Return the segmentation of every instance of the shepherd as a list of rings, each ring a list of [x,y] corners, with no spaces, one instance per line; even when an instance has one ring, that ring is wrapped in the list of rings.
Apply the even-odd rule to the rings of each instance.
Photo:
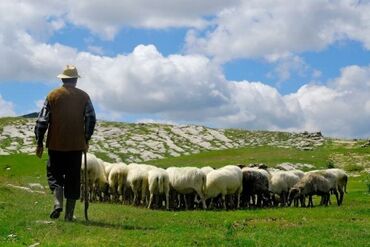
[[[63,210],[63,198],[66,197],[65,216],[65,221],[72,221],[74,218],[74,210],[76,202],[80,196],[80,192],[82,153],[86,153],[88,149],[88,142],[93,134],[96,121],[95,111],[89,96],[87,93],[80,89],[76,88],[77,81],[80,77],[75,66],[71,65],[67,65],[62,73],[57,76],[64,82],[62,86],[51,91],[47,97],[37,119],[35,129],[35,133],[37,144],[36,153],[37,157],[41,158],[43,153],[43,141],[45,133],[48,130],[46,143],[49,159],[47,163],[47,178],[49,186],[54,196],[54,206],[49,218],[55,219],[59,218],[60,214]]]

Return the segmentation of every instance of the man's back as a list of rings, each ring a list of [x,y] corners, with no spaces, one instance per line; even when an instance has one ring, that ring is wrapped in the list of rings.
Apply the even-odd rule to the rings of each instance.
[[[84,150],[86,146],[85,132],[84,127],[84,119],[85,107],[89,100],[89,96],[83,91],[72,86],[64,85],[63,86],[50,92],[47,98],[50,108],[50,123],[47,140],[46,144],[48,148],[52,150],[65,151]]]

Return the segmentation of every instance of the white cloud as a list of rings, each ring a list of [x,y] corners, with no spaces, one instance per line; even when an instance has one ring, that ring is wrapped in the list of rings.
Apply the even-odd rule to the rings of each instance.
[[[101,55],[105,54],[104,53],[104,51],[102,47],[98,46],[89,45],[87,48],[88,51],[94,54]]]
[[[66,64],[71,62],[76,64],[82,77],[78,85],[90,94],[94,103],[102,109],[97,118],[115,119],[132,114],[155,115],[167,121],[196,123],[219,127],[239,127],[253,129],[288,130],[300,131],[307,130],[321,130],[326,135],[352,137],[368,137],[370,133],[370,115],[368,99],[370,94],[370,67],[350,66],[342,69],[339,77],[324,84],[317,85],[313,84],[304,85],[297,92],[285,96],[280,94],[276,89],[261,82],[236,81],[227,81],[220,67],[207,57],[199,55],[174,55],[164,56],[152,45],[138,45],[132,53],[110,57],[94,55],[86,52],[82,52],[60,45],[47,45],[26,39],[29,50],[40,52],[30,53],[21,59],[27,72],[15,73],[12,77],[21,76],[18,78],[54,78]],[[42,61],[39,66],[33,67],[36,61]],[[6,109],[12,109],[8,103]],[[69,62],[63,58],[68,56]],[[8,110],[9,114],[15,113]]]
[[[142,118],[144,119],[139,119],[135,122],[138,123],[148,123],[159,124],[176,125],[180,125],[176,122],[168,120],[156,119],[146,118]]]
[[[45,100],[46,99],[41,99],[36,101],[35,100],[36,109],[39,109],[37,111],[41,110],[44,104]]]
[[[279,54],[278,56],[272,55],[267,56],[266,58],[268,62],[272,63],[276,63],[276,65],[273,71],[269,73],[270,78],[271,77],[276,77],[278,81],[278,84],[289,79],[291,79],[290,78],[292,74],[296,74],[301,77],[303,77],[310,69],[310,68],[301,57],[291,54],[285,54],[283,55]]]
[[[186,0],[138,0],[134,1],[126,0],[121,1],[111,0],[83,0],[75,1],[69,0],[67,2],[69,10],[67,16],[70,21],[78,25],[84,26],[108,39],[112,39],[122,27],[160,28],[179,27],[192,27],[201,28],[207,25],[208,21],[202,17],[213,15],[224,8],[236,3],[238,0],[225,1],[221,0],[215,0],[211,1],[205,0],[201,0],[190,2]]]
[[[194,30],[189,32],[187,38],[187,47],[190,52],[206,54],[220,61],[226,61],[237,58],[248,58],[265,57],[271,55],[279,56],[288,53],[297,53],[305,51],[315,51],[320,50],[339,40],[353,39],[362,42],[365,47],[370,50],[370,6],[369,1],[353,1],[349,0],[337,1],[320,1],[316,0],[310,1],[301,0],[297,1],[288,1],[284,0],[274,1],[266,1],[253,0],[249,1],[241,1],[241,5],[222,10],[214,22],[215,28],[203,34]]]
[[[10,80],[27,81],[48,81],[52,80],[55,81],[55,75],[67,64],[73,63],[77,53],[75,49],[65,46],[59,44],[51,45],[39,42],[38,42],[31,36],[25,32],[16,32],[13,40],[8,43],[0,39],[0,57],[3,57],[0,61],[0,81]]]
[[[286,97],[296,99],[299,103],[305,118],[303,128],[310,130],[318,129],[322,130],[325,134],[334,136],[355,137],[370,137],[370,128],[368,123],[370,122],[370,112],[367,106],[370,93],[370,66],[364,67],[354,66],[350,66],[343,69],[340,76],[326,85],[306,85],[302,87],[295,93]]]
[[[14,107],[13,103],[9,101],[4,100],[0,93],[0,117],[9,116],[15,116]]]
[[[154,114],[167,121],[199,123],[219,127],[240,127],[254,129],[287,130],[301,131],[305,130],[316,131],[321,130],[325,135],[351,137],[367,137],[370,133],[370,129],[367,124],[370,120],[370,115],[367,104],[370,93],[370,67],[349,66],[342,69],[339,77],[331,81],[305,85],[296,92],[289,95],[281,95],[276,89],[261,82],[235,81],[227,81],[219,67],[206,57],[197,55],[171,55],[166,57],[159,53],[153,45],[145,46],[139,45],[132,53],[111,58],[95,56],[85,53],[80,53],[77,59],[85,76],[79,84],[88,91],[96,102],[113,111],[128,114]]]
[[[140,45],[135,48],[133,52],[127,55],[119,55],[113,58],[96,56],[86,53],[79,53],[75,60],[81,69],[83,77],[80,81],[80,85],[88,90],[94,98],[111,110],[132,113],[138,112],[145,113],[158,113],[164,110],[168,112],[173,111],[187,111],[200,108],[217,107],[223,104],[228,97],[225,93],[225,85],[223,75],[218,67],[211,63],[209,59],[203,56],[193,55],[181,56],[183,55],[173,55],[166,57],[159,53],[155,47],[151,45],[146,46]]]

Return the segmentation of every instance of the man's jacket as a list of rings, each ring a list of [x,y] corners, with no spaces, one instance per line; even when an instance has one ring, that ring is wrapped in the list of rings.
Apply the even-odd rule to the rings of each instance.
[[[87,141],[92,137],[96,121],[95,112],[93,106],[87,93],[73,86],[65,84],[63,86],[50,92],[46,99],[43,107],[36,122],[35,133],[38,146],[42,146],[45,132],[48,130],[46,145],[50,150],[63,151],[71,151],[86,150]]]

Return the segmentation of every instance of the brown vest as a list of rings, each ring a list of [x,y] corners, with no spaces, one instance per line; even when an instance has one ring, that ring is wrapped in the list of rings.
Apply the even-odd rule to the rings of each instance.
[[[81,90],[72,86],[64,85],[50,92],[47,98],[50,106],[50,113],[51,115],[47,138],[46,145],[50,150],[63,151],[73,151],[84,150],[86,146],[84,124],[84,114],[85,106],[89,99],[88,94]]]

